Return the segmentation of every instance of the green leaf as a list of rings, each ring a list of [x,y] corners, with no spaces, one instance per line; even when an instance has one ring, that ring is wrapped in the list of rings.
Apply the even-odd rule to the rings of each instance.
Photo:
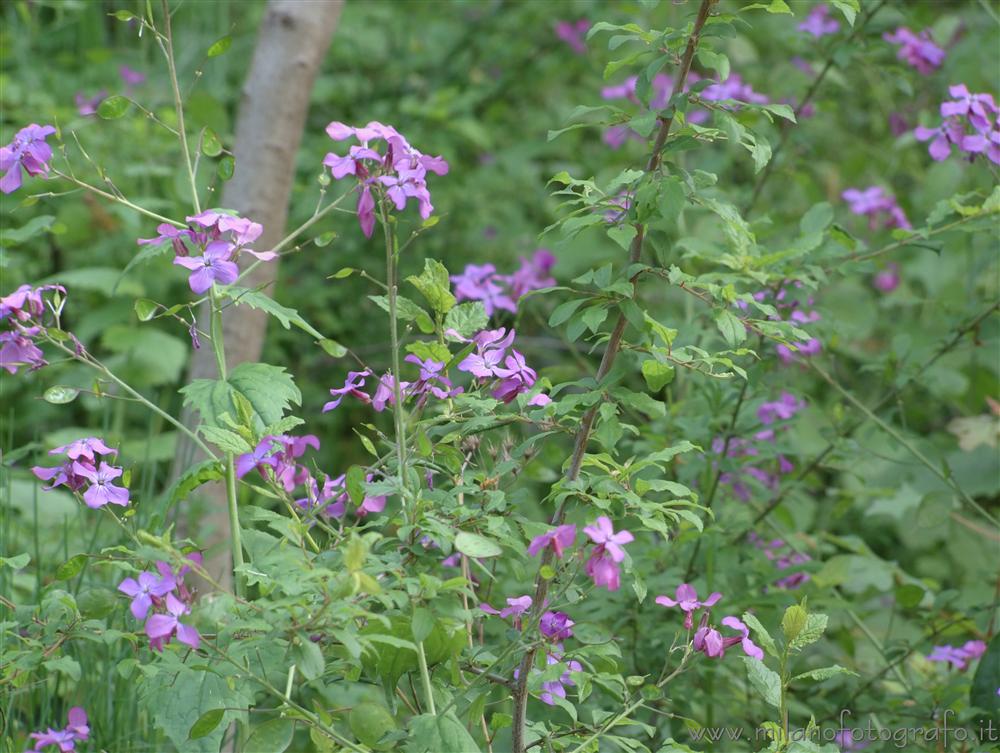
[[[64,655],[43,662],[43,666],[48,670],[52,672],[58,672],[65,675],[74,681],[79,681],[81,677],[81,666],[76,660],[68,656]]]
[[[849,25],[853,27],[855,22],[856,16],[860,9],[859,0],[830,0],[832,5],[841,11]]]
[[[774,641],[766,629],[753,614],[746,612],[742,616],[742,621],[750,628],[758,642],[762,645],[763,649],[771,656],[777,658],[779,657],[779,653]]]
[[[455,715],[450,711],[443,715],[422,714],[411,718],[409,722],[409,734],[407,740],[406,753],[481,753],[481,750],[474,739]]]
[[[703,48],[698,50],[697,56],[700,63],[704,66],[715,70],[718,74],[719,81],[724,81],[729,78],[730,72],[730,61],[726,55]]]
[[[434,619],[432,613],[425,608],[419,607],[414,609],[414,612],[411,625],[414,640],[419,643],[424,641],[430,634],[434,627]]]
[[[569,320],[573,314],[585,301],[582,299],[575,299],[563,303],[557,306],[550,315],[548,323],[550,327],[556,327]]]
[[[659,392],[665,386],[673,381],[675,373],[674,369],[671,365],[661,363],[653,359],[648,359],[642,363],[641,370],[643,376],[651,392]]]
[[[790,641],[789,646],[790,650],[798,650],[819,640],[825,631],[828,620],[828,616],[824,614],[811,613],[807,616],[805,624],[800,633],[795,638]]]
[[[337,358],[341,358],[347,354],[347,348],[336,341],[328,338],[323,338],[318,341],[318,343],[325,352],[332,357]]]
[[[468,338],[487,327],[489,318],[481,301],[459,303],[448,311],[444,324],[445,329],[454,329],[463,337]]]
[[[338,235],[336,232],[331,230],[323,233],[313,239],[314,245],[321,248],[328,246]]]
[[[226,35],[218,40],[209,47],[206,54],[208,58],[215,57],[224,54],[231,46],[233,41],[231,35]]]
[[[827,202],[821,202],[812,206],[800,220],[800,227],[801,233],[805,236],[820,232],[824,230],[832,223],[834,216],[833,207]]]
[[[23,553],[10,557],[0,557],[0,566],[6,565],[15,570],[22,569],[28,565],[31,559],[30,555],[27,553]]]
[[[233,177],[235,169],[235,160],[233,156],[229,155],[224,155],[218,163],[216,172],[219,178],[223,181],[228,181]]]
[[[74,401],[79,394],[79,390],[73,387],[57,385],[49,388],[43,393],[43,399],[47,402],[53,404],[66,404]]]
[[[742,658],[746,666],[750,683],[765,702],[777,708],[780,704],[781,694],[781,680],[779,675],[768,667],[761,661],[748,656],[743,656]]]
[[[631,243],[637,234],[636,228],[632,225],[616,225],[609,228],[606,232],[609,237],[624,250],[628,251]]]
[[[212,443],[221,450],[226,453],[242,454],[250,452],[252,448],[249,442],[241,435],[227,429],[215,426],[206,425],[202,425],[199,430],[206,440]]]
[[[351,711],[348,717],[348,725],[355,736],[361,743],[374,748],[383,736],[397,728],[396,721],[383,704],[372,702],[363,702],[356,705]]]
[[[181,389],[185,404],[197,410],[201,414],[203,422],[211,426],[220,426],[222,413],[235,414],[233,392],[239,392],[248,400],[254,411],[255,428],[260,429],[278,422],[291,404],[301,405],[301,394],[290,375],[284,368],[262,363],[242,363],[231,371],[227,380],[198,379]]]
[[[758,106],[762,109],[775,115],[791,122],[797,122],[793,108],[789,105],[785,104],[765,104]]]
[[[318,644],[311,640],[306,636],[300,636],[293,646],[293,653],[298,671],[309,681],[315,680],[322,676],[325,670],[325,659]]]
[[[220,724],[225,714],[225,709],[217,708],[208,711],[201,715],[191,727],[188,736],[188,740],[195,740],[206,736],[212,733]]]
[[[818,681],[822,681],[838,675],[852,675],[857,676],[857,673],[839,665],[834,665],[826,667],[814,669],[797,675],[791,678],[791,683],[797,680],[808,679]]]
[[[757,2],[740,8],[740,12],[757,9],[762,9],[772,14],[787,14],[794,15],[785,0],[771,0],[770,3]]]
[[[201,150],[204,155],[210,157],[215,157],[222,153],[223,147],[216,133],[211,128],[206,128],[203,134],[201,144]]]
[[[727,309],[717,309],[715,316],[715,320],[717,327],[730,347],[735,348],[746,339],[746,329],[741,319]]]
[[[257,310],[261,310],[277,319],[285,329],[290,329],[292,324],[311,335],[318,340],[323,340],[324,336],[302,318],[296,310],[283,306],[264,292],[239,287],[225,286],[219,288],[219,292],[239,305],[245,305]]]
[[[351,500],[356,506],[360,506],[364,500],[365,492],[366,474],[365,469],[357,465],[351,465],[346,472],[346,489]]]
[[[0,244],[12,246],[20,245],[43,233],[50,231],[56,219],[54,215],[42,215],[33,218],[18,228],[0,228]]]
[[[785,612],[781,623],[786,642],[791,643],[802,631],[806,627],[808,616],[807,610],[797,604],[787,608]]]
[[[994,729],[1000,720],[1000,695],[998,691],[1000,687],[1000,634],[994,636],[989,645],[986,652],[981,658],[970,689],[970,702],[972,706],[991,712],[994,716]]]
[[[122,117],[128,110],[133,103],[128,98],[120,95],[113,95],[103,100],[97,108],[97,113],[100,118],[105,119],[116,119]]]
[[[410,276],[405,279],[417,288],[433,310],[441,314],[446,314],[455,305],[456,301],[450,290],[450,282],[448,272],[444,265],[434,259],[425,259],[423,272],[418,276]]]
[[[401,675],[418,669],[416,648],[412,641],[413,633],[410,618],[396,617],[391,619],[390,628],[378,622],[371,622],[361,630],[361,638],[380,644],[376,650],[373,646],[361,656],[362,663],[367,671],[375,673],[385,681],[389,687],[395,687]],[[466,637],[464,623],[454,620],[437,619],[431,632],[423,642],[426,659],[429,666],[441,663],[464,649]]]
[[[502,555],[502,548],[495,542],[480,535],[464,531],[461,531],[456,535],[454,543],[457,550],[468,557],[475,558],[483,558],[496,557]]]
[[[415,321],[422,332],[429,333],[434,332],[434,324],[428,313],[421,307],[411,300],[403,296],[397,296],[397,318],[404,321]],[[368,297],[381,308],[388,313],[390,309],[387,296],[373,296]]]
[[[157,311],[161,307],[156,302],[146,298],[140,298],[135,301],[134,308],[138,319],[143,322],[153,319]]]
[[[213,460],[206,460],[186,469],[167,490],[164,495],[168,509],[178,502],[186,499],[188,495],[203,484],[222,479],[223,475],[221,464]]]
[[[243,749],[247,753],[265,752],[270,753],[283,753],[291,744],[294,736],[295,726],[294,720],[289,718],[276,718],[253,728],[251,733]]]
[[[65,562],[56,569],[54,576],[55,580],[68,580],[74,578],[83,570],[88,558],[87,554],[80,553],[76,555]]]

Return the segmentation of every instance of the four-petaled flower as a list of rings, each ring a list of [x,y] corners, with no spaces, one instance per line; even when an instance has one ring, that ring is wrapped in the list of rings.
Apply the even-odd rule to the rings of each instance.
[[[545,548],[551,546],[557,557],[561,559],[565,550],[573,545],[576,535],[576,526],[572,524],[564,524],[533,538],[528,547],[527,552],[529,556],[537,556]]]
[[[829,17],[830,10],[827,4],[823,3],[813,7],[806,19],[797,26],[798,30],[806,32],[817,38],[830,34],[836,33],[839,29],[840,25],[838,21]]]
[[[487,603],[480,603],[479,608],[485,613],[499,616],[504,619],[508,617],[513,617],[513,624],[516,629],[521,629],[521,616],[531,608],[533,601],[532,596],[526,595],[524,596],[507,598],[506,602],[508,606],[500,610],[497,610]]]
[[[56,128],[50,125],[40,126],[36,124],[31,124],[17,132],[12,142],[0,149],[0,171],[5,173],[0,182],[0,191],[8,195],[22,186],[21,168],[30,176],[47,175],[49,170],[49,162],[52,157],[52,149],[46,142],[47,136],[56,133]]]
[[[77,462],[72,463],[74,472],[90,481],[91,485],[83,494],[84,501],[88,507],[97,508],[110,504],[125,506],[129,503],[129,490],[123,487],[116,486],[112,483],[113,479],[120,477],[123,473],[121,469],[109,465],[102,461],[97,469],[90,468]]]
[[[723,658],[726,649],[736,644],[740,643],[745,654],[757,660],[763,660],[763,650],[749,638],[749,628],[736,617],[728,616],[722,619],[722,624],[739,632],[740,636],[730,637],[724,637],[718,630],[708,625],[708,612],[703,617],[700,627],[695,633],[692,643],[695,650],[703,653],[710,658]]]
[[[179,641],[195,649],[200,646],[200,637],[196,628],[179,622],[181,617],[190,612],[190,608],[178,599],[171,593],[166,596],[165,604],[166,614],[155,614],[149,617],[146,623],[145,631],[150,640],[151,649],[159,651],[175,634]]]
[[[193,271],[189,278],[189,284],[192,291],[197,294],[202,294],[209,290],[215,282],[224,285],[232,284],[239,276],[239,269],[236,263],[230,260],[231,252],[231,245],[223,241],[214,241],[205,248],[203,256],[176,256],[173,263]]]
[[[664,595],[656,597],[655,602],[665,607],[679,607],[685,614],[684,628],[690,630],[693,626],[693,618],[694,612],[703,607],[711,607],[722,598],[722,593],[714,592],[704,601],[699,601],[694,587],[688,584],[680,584],[675,591],[676,600]]]
[[[946,55],[945,51],[934,43],[931,39],[929,30],[924,30],[918,35],[906,27],[899,27],[893,32],[885,32],[882,38],[891,43],[901,45],[896,55],[899,59],[907,62],[923,75],[928,75],[943,62]]]
[[[171,574],[158,576],[145,570],[139,575],[138,580],[131,578],[124,579],[118,586],[118,590],[133,598],[130,607],[132,613],[137,620],[144,620],[153,604],[153,598],[162,598],[175,589],[177,584]]]

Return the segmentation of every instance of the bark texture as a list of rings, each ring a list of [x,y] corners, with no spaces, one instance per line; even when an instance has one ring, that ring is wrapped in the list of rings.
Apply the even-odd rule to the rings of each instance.
[[[290,195],[295,173],[295,159],[303,133],[313,83],[337,25],[344,0],[268,0],[253,58],[241,95],[234,146],[235,173],[222,192],[221,205],[263,225],[263,233],[254,248],[267,251],[285,236]],[[224,483],[203,486],[199,492],[211,506],[198,531],[189,531],[207,551],[206,569],[224,586],[232,586],[231,558],[228,552],[229,526]],[[231,306],[224,312],[223,327],[228,369],[242,362],[259,360],[267,327],[266,313],[241,306]],[[260,265],[241,282],[243,287],[269,290],[279,270],[279,259]],[[216,378],[217,371],[212,349],[206,345],[194,353],[189,378]],[[179,441],[175,462],[175,476],[200,459],[197,449],[188,441]],[[190,426],[197,422],[197,417],[185,412],[184,421]],[[203,309],[199,321],[207,325],[209,312]],[[243,260],[246,267],[252,259]]]

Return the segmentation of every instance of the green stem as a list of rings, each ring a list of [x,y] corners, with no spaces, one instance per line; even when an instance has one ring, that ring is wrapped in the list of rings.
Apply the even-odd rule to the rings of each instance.
[[[383,203],[381,210],[385,239],[387,274],[387,284],[390,326],[392,377],[392,387],[394,400],[393,411],[397,457],[397,471],[402,502],[405,510],[406,504],[406,443],[401,390],[399,385],[400,373],[399,344],[397,316],[397,258],[394,235],[389,226],[388,214]]]
[[[100,189],[92,185],[82,181],[71,175],[62,172],[56,169],[52,169],[52,174],[58,177],[66,180],[84,189],[92,192],[106,199],[123,205],[139,213],[163,223],[171,224],[176,227],[187,228],[186,224],[146,209],[122,197]]]
[[[157,36],[157,40],[166,58],[173,94],[178,126],[177,130],[187,172],[195,213],[199,215],[201,211],[194,171],[192,165],[186,133],[182,100],[179,87],[173,50],[170,11],[167,0],[161,0],[164,15],[165,43]]]
[[[425,696],[428,709],[430,714],[436,715],[436,711],[432,687],[423,644],[420,640],[417,643],[417,657]]]
[[[241,569],[244,564],[238,508],[238,500],[234,454],[228,451],[225,457],[227,502],[230,526],[230,534],[235,591],[237,596],[241,598],[245,595]],[[219,378],[224,381],[227,377],[223,331],[222,314],[214,284],[210,291],[211,319],[211,341],[216,360]]]

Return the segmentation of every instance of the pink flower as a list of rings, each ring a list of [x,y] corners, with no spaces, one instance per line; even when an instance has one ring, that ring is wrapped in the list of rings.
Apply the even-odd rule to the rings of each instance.
[[[84,491],[83,496],[84,501],[87,506],[94,509],[110,504],[121,506],[127,506],[129,502],[129,489],[113,485],[112,480],[121,476],[123,472],[120,468],[113,467],[102,461],[96,470],[77,462],[72,463],[74,472],[90,481],[91,485]]]
[[[349,372],[343,387],[339,388],[330,389],[329,392],[335,399],[325,404],[322,409],[324,413],[337,408],[345,395],[350,395],[359,399],[367,404],[371,402],[371,397],[361,389],[365,384],[366,377],[371,375],[370,370],[366,369],[358,372]]]
[[[36,124],[31,124],[17,132],[12,142],[0,149],[0,171],[5,173],[0,182],[0,191],[8,195],[22,186],[21,168],[30,176],[48,175],[50,161],[52,157],[52,149],[46,142],[47,136],[56,133],[56,128],[50,125],[40,126]]]
[[[160,598],[165,596],[176,588],[176,584],[172,575],[164,576],[157,576],[147,570],[139,574],[138,580],[131,578],[124,579],[118,586],[118,590],[132,598],[130,609],[134,617],[138,620],[144,620],[153,603],[153,598]]]
[[[734,637],[725,637],[716,629],[708,625],[708,613],[704,614],[700,627],[694,635],[692,644],[695,650],[703,653],[710,658],[723,658],[726,649],[736,644],[740,643],[745,654],[762,662],[764,655],[762,649],[749,638],[749,628],[736,617],[730,616],[723,618],[722,624],[738,631],[741,635]]]
[[[587,51],[585,40],[585,36],[590,27],[590,22],[584,18],[575,22],[560,21],[555,24],[555,33],[558,38],[570,46],[577,55],[585,55]]]
[[[829,18],[829,7],[824,3],[813,6],[805,21],[796,26],[798,30],[806,32],[817,38],[830,34],[836,33],[841,26],[837,20]]]
[[[187,257],[177,256],[174,260],[173,264],[185,267],[193,272],[189,277],[189,286],[193,292],[200,295],[206,292],[216,283],[223,285],[234,283],[239,274],[239,269],[236,263],[230,260],[233,248],[229,243],[222,241],[214,241],[206,247],[203,256]]]
[[[626,557],[622,546],[633,541],[635,536],[626,530],[615,533],[610,519],[605,516],[601,516],[596,520],[594,525],[584,527],[583,531],[587,534],[594,543],[604,547],[615,562],[620,562]]]
[[[897,264],[891,262],[886,268],[876,273],[872,281],[873,286],[881,292],[887,294],[893,292],[898,286],[900,282],[900,277]]]
[[[479,608],[487,614],[496,615],[504,619],[509,617],[513,617],[513,624],[516,629],[521,630],[521,616],[531,608],[533,601],[532,597],[528,595],[518,597],[507,598],[506,602],[508,606],[498,611],[487,603],[480,603]]]
[[[179,641],[195,649],[200,646],[200,637],[196,628],[180,623],[180,617],[190,612],[190,608],[179,600],[172,594],[167,594],[165,602],[167,614],[154,614],[146,621],[145,632],[150,639],[151,647],[155,650],[160,650],[169,641],[172,636],[176,635]]]
[[[679,607],[685,614],[684,628],[690,630],[693,626],[693,615],[699,608],[712,606],[722,598],[722,593],[714,592],[703,602],[698,600],[696,591],[690,584],[681,584],[676,588],[675,593],[676,600],[663,595],[656,597],[655,602],[665,607]]]
[[[61,730],[48,729],[43,733],[32,733],[28,735],[36,741],[32,746],[33,750],[26,751],[26,753],[33,753],[47,746],[56,745],[62,753],[69,753],[75,750],[75,742],[86,741],[89,737],[89,727],[86,713],[82,707],[72,707],[68,713],[68,722],[66,727]]]
[[[66,454],[71,460],[77,460],[83,458],[92,462],[96,462],[96,455],[117,455],[117,450],[109,447],[100,439],[93,437],[77,439],[68,444],[49,451],[50,455]]]
[[[942,117],[961,116],[967,117],[972,126],[983,133],[994,127],[995,120],[1000,111],[991,94],[972,94],[964,84],[949,86],[949,94],[954,100],[943,102],[940,107],[940,113]]]
[[[551,546],[558,558],[562,558],[565,549],[573,545],[576,535],[576,526],[572,524],[566,524],[557,527],[532,539],[527,550],[528,556],[537,556],[542,549]]]
[[[883,34],[883,39],[891,43],[901,45],[896,55],[899,59],[908,63],[923,75],[929,75],[933,70],[941,65],[946,55],[945,51],[939,47],[931,40],[929,30],[923,30],[918,36],[906,27],[898,27],[895,32]]]

